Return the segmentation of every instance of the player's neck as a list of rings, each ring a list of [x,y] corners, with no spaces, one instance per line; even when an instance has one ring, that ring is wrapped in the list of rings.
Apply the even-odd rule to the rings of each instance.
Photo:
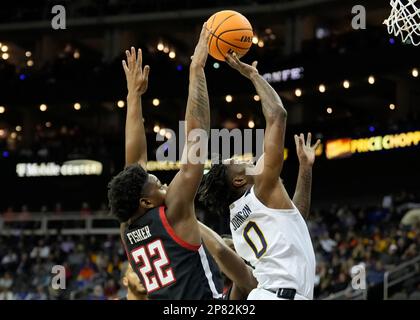
[[[140,208],[130,219],[129,217],[128,224],[129,225],[134,221],[145,214],[147,210]]]
[[[234,191],[233,196],[232,202],[234,202],[242,197],[246,192],[252,188],[253,184],[247,184],[243,186]]]

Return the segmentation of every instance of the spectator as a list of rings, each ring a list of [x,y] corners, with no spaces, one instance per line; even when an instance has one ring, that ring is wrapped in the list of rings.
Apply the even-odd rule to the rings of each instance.
[[[376,262],[372,267],[368,269],[367,276],[367,280],[370,285],[375,285],[379,283],[382,283],[384,278],[384,271],[383,266],[381,261],[376,261]]]
[[[2,258],[1,263],[5,269],[11,269],[16,265],[18,260],[17,255],[12,249],[9,249],[7,254]]]
[[[10,272],[6,272],[0,279],[0,288],[7,289],[7,290],[11,289],[11,288],[13,284],[13,278]]]
[[[84,287],[88,282],[92,280],[92,279],[95,274],[95,270],[94,270],[90,261],[89,258],[86,258],[85,263],[80,270],[77,277],[78,284],[80,287]]]
[[[8,289],[0,287],[0,301],[3,300],[15,300],[15,297],[12,291]]]
[[[29,293],[25,298],[25,300],[47,300],[47,294],[46,294],[43,286],[37,286],[36,290],[37,291],[33,293]]]
[[[57,202],[55,205],[54,209],[54,213],[57,214],[57,215],[62,213],[62,206],[60,202]]]
[[[337,242],[330,238],[327,232],[321,237],[320,243],[323,250],[328,253],[331,253],[336,245],[337,245]]]
[[[92,212],[88,203],[87,202],[83,202],[82,205],[80,212],[81,216],[88,216],[92,214]]]
[[[412,209],[407,212],[403,217],[400,223],[406,226],[414,226],[420,224],[420,208],[416,208],[418,209]]]
[[[66,240],[62,242],[61,241],[60,247],[61,251],[66,254],[68,254],[74,250],[75,245],[74,241],[73,241],[71,236],[67,236]]]
[[[9,206],[6,210],[3,215],[3,219],[6,221],[9,221],[13,219],[14,217],[15,219],[15,212],[13,211],[13,207]]]
[[[93,292],[90,296],[89,294],[88,300],[106,300],[106,296],[105,298],[103,287],[100,285],[96,285],[94,288]]]

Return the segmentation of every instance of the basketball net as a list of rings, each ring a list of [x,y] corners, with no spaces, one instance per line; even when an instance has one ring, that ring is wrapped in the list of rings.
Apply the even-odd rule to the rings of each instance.
[[[405,43],[409,40],[412,44],[416,46],[420,45],[420,5],[420,1],[416,0],[391,0],[390,4],[392,8],[389,18],[384,21],[384,24],[387,25],[389,35],[390,33],[397,37],[401,36],[403,42]],[[416,6],[416,2],[419,6],[419,7]]]

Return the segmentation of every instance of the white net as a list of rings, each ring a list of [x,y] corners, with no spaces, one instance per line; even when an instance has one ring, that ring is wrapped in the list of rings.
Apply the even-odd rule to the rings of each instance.
[[[406,43],[410,42],[416,46],[420,45],[420,0],[391,0],[390,2],[391,8],[392,6],[390,17],[383,22],[387,25],[389,34],[392,34],[397,37],[401,36],[403,42]]]

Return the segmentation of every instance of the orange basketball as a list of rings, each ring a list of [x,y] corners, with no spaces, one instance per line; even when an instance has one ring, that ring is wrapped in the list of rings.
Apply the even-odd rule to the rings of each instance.
[[[227,53],[232,53],[234,52],[240,57],[244,56],[248,51],[252,45],[253,31],[250,23],[245,16],[235,11],[229,10],[223,10],[212,15],[207,22],[207,28],[212,30],[209,40],[209,54],[214,58],[223,62]]]

